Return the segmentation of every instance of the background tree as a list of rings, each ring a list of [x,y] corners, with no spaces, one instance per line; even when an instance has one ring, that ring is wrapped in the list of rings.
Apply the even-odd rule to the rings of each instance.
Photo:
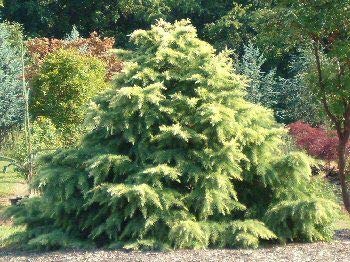
[[[284,151],[282,136],[286,133],[275,121],[271,111],[245,100],[246,78],[236,74],[228,51],[217,54],[212,46],[198,39],[195,28],[184,20],[172,24],[161,21],[149,30],[137,30],[130,36],[134,49],[120,52],[128,63],[115,80],[115,87],[96,98],[94,109],[88,117],[95,127],[86,137],[80,146],[56,152],[45,157],[34,185],[41,194],[12,209],[11,213],[17,221],[27,225],[24,239],[33,247],[72,247],[90,242],[100,245],[113,247],[157,249],[161,248],[257,247],[261,239],[300,240],[309,241],[328,240],[333,236],[332,220],[338,207],[332,194],[325,190],[321,181],[312,179],[307,157],[299,152]]]
[[[319,104],[315,96],[307,86],[307,80],[304,73],[307,69],[307,60],[304,55],[300,54],[291,60],[289,68],[287,72],[287,77],[278,76],[276,68],[269,71],[264,72],[269,66],[264,54],[256,47],[251,43],[244,46],[243,54],[238,65],[238,71],[249,78],[249,82],[247,91],[247,99],[254,103],[258,103],[273,110],[277,121],[281,123],[288,124],[298,121],[304,121],[311,124],[316,125],[324,122],[324,119],[320,113]]]
[[[275,94],[277,102],[274,108],[275,114],[278,121],[285,124],[289,124],[294,122],[301,121],[316,126],[324,124],[328,124],[326,118],[322,112],[322,106],[316,96],[309,87],[307,81],[307,75],[308,61],[303,53],[299,53],[298,55],[290,59],[289,68],[287,72],[287,77],[277,77],[277,84],[275,90]]]
[[[243,53],[243,47],[246,42],[253,41],[254,35],[253,23],[254,19],[252,15],[253,11],[258,7],[254,1],[231,1],[231,3],[226,3],[226,8],[220,11],[211,21],[204,24],[203,33],[201,34],[202,38],[208,41],[221,51],[226,48],[230,48],[240,55]],[[211,2],[215,5],[217,3]]]
[[[131,0],[114,1],[110,0],[86,0],[77,2],[73,1],[52,1],[26,0],[22,1],[6,0],[1,12],[2,16],[9,21],[16,21],[23,24],[28,35],[36,37],[63,38],[71,31],[73,26],[80,32],[82,37],[87,37],[91,32],[96,31],[103,36],[113,37],[117,39],[116,46],[125,47],[129,45],[128,36],[133,30],[141,28],[145,29],[158,19],[162,18],[170,22],[184,18],[189,18],[197,29],[200,38],[210,43],[219,50],[229,48],[233,50],[241,57],[244,44],[250,41],[263,51],[266,59],[265,72],[276,69],[277,75],[284,78],[288,78],[287,73],[291,55],[297,53],[297,47],[290,47],[282,44],[284,39],[277,40],[278,34],[272,36],[277,39],[272,46],[265,43],[271,39],[256,33],[261,27],[261,19],[265,18],[265,13],[271,5],[270,1],[246,0],[225,0],[213,1],[191,0],[149,0],[145,1]]]
[[[68,38],[63,39],[47,38],[33,38],[26,41],[26,45],[31,61],[31,65],[27,67],[27,77],[30,79],[35,76],[38,72],[47,55],[56,51],[59,49],[73,49],[86,56],[92,56],[104,61],[106,65],[107,74],[107,78],[110,79],[118,72],[122,69],[122,63],[113,52],[113,47],[115,42],[114,38],[108,37],[101,38],[96,32],[91,33],[88,38],[79,37],[79,33],[73,30]]]
[[[246,40],[244,32],[248,31],[249,17],[245,9],[254,9],[255,1],[245,0],[234,1],[230,0],[209,1],[193,0],[148,0],[144,1],[132,0],[98,0],[68,1],[12,0],[5,0],[1,13],[2,17],[10,21],[16,21],[24,25],[25,30],[28,35],[36,37],[64,38],[71,30],[74,24],[83,37],[87,37],[91,32],[96,31],[105,36],[116,37],[118,47],[128,45],[128,35],[134,30],[140,28],[149,28],[152,23],[161,18],[171,21],[189,17],[198,30],[199,34],[219,48],[229,47],[234,48],[242,47],[242,41]]]
[[[309,48],[308,79],[309,86],[313,92],[318,98],[323,107],[325,113],[335,128],[339,139],[338,154],[338,165],[344,204],[346,209],[350,212],[350,194],[346,176],[346,161],[348,154],[346,147],[350,134],[350,87],[349,83],[350,73],[349,63],[350,59],[349,38],[350,33],[349,28],[350,17],[349,13],[350,3],[348,0],[340,0],[332,1],[330,0],[305,2],[301,0],[278,1],[274,8],[264,10],[263,15],[265,22],[265,28],[261,33],[265,39],[275,40],[274,36],[278,36],[284,45],[292,48],[303,43],[305,48]]]
[[[254,103],[260,104],[266,107],[270,108],[274,108],[278,102],[277,98],[276,87],[278,83],[277,77],[274,70],[267,73],[263,72],[263,66],[266,61],[263,55],[258,48],[254,47],[252,43],[247,44],[249,45],[244,46],[244,53],[238,66],[238,71],[249,78],[247,97],[248,100]]]
[[[21,28],[18,24],[0,23],[0,148],[3,141],[14,127],[18,127],[22,125],[24,120],[24,104],[22,84],[21,78],[22,72],[22,50],[21,52],[22,34]]]

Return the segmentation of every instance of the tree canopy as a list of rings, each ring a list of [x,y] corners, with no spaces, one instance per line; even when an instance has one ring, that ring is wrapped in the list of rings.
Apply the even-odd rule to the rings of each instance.
[[[336,130],[339,139],[338,154],[338,164],[343,198],[346,209],[350,212],[350,190],[347,182],[346,165],[348,154],[346,149],[350,134],[350,84],[349,86],[350,72],[349,64],[350,50],[349,46],[350,40],[350,32],[349,28],[350,16],[349,10],[350,6],[350,1],[346,0],[335,0],[311,1],[307,2],[300,0],[290,0],[286,1],[280,1],[275,5],[263,12],[262,21],[262,29],[260,33],[270,46],[276,41],[281,41],[282,44],[289,49],[293,48],[298,45],[303,47],[308,55],[306,70],[307,73],[308,87],[312,92],[314,96],[322,105],[325,114]]]
[[[174,21],[183,18],[190,18],[198,30],[201,35],[205,36],[222,47],[229,44],[229,47],[236,47],[237,42],[241,43],[243,35],[237,32],[243,30],[247,18],[245,15],[245,8],[251,1],[244,0],[236,1],[226,0],[212,1],[190,0],[148,0],[144,1],[132,0],[122,0],[118,1],[108,0],[59,1],[23,0],[24,1],[8,0],[4,0],[4,6],[1,11],[2,17],[10,21],[16,21],[24,25],[26,32],[32,36],[51,37],[62,38],[71,31],[73,25],[75,25],[78,31],[86,38],[91,32],[96,31],[105,36],[111,36],[116,37],[118,46],[124,46],[128,44],[127,35],[136,29],[143,28],[147,28],[158,19],[165,19],[168,21]],[[224,36],[224,40],[218,39]]]

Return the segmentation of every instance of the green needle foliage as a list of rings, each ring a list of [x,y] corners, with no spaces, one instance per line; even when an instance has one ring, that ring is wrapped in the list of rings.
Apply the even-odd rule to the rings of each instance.
[[[257,247],[262,240],[329,240],[332,236],[332,222],[338,208],[331,193],[325,190],[323,183],[312,180],[308,157],[301,153],[283,151],[285,130],[274,121],[272,111],[246,101],[245,96],[246,79],[236,74],[228,51],[217,54],[212,46],[198,39],[195,28],[187,21],[183,20],[172,24],[160,21],[149,30],[138,30],[131,35],[134,50],[119,52],[124,61],[130,61],[115,81],[115,87],[101,95],[95,101],[95,108],[87,118],[95,125],[95,129],[85,136],[83,143],[79,147],[58,151],[42,159],[42,167],[32,186],[42,194],[8,211],[18,223],[28,226],[24,237],[31,248],[77,247],[88,243],[113,248],[146,249],[226,247]]]
[[[278,92],[276,87],[278,83],[278,78],[277,78],[275,70],[272,70],[266,73],[262,69],[263,65],[265,64],[266,60],[260,50],[254,46],[250,41],[248,44],[244,46],[244,53],[241,60],[242,60],[238,65],[238,71],[242,74],[249,78],[249,83],[247,99],[252,102],[258,104],[258,103],[266,107],[273,109],[278,102],[277,97]],[[276,115],[278,115],[279,111],[273,110],[276,111]]]
[[[0,25],[0,143],[4,142],[3,141],[14,128],[21,126],[24,120],[24,105],[22,81],[22,53],[21,46],[23,39],[21,27],[17,24],[11,24],[7,22],[1,22]]]

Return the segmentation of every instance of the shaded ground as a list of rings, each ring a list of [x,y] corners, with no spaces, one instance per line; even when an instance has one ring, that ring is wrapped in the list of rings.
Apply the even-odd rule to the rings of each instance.
[[[284,246],[276,246],[269,248],[265,248],[254,250],[184,250],[169,252],[138,252],[116,251],[105,251],[101,250],[91,251],[65,251],[46,253],[24,253],[12,251],[0,251],[0,261],[5,261],[9,262],[16,261],[40,262],[53,261],[102,261],[138,261],[151,262],[155,261],[159,262],[170,261],[226,261],[275,261],[273,262],[287,261],[291,262],[318,261],[326,262],[331,261],[335,261],[339,262],[346,261],[350,261],[350,230],[344,230],[337,233],[337,239],[331,243],[295,244],[291,244]]]

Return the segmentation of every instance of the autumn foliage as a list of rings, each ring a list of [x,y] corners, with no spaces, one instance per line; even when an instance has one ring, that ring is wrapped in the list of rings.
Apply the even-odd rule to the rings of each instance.
[[[339,141],[337,136],[336,131],[332,130],[329,131],[322,127],[313,127],[306,123],[298,121],[289,125],[289,132],[296,142],[297,146],[307,151],[311,155],[318,158],[328,161],[337,160],[337,149]]]
[[[102,60],[107,64],[108,68],[107,77],[110,79],[114,74],[122,69],[122,62],[111,52],[113,48],[115,42],[114,38],[108,37],[103,38],[99,36],[96,32],[92,32],[88,38],[79,38],[72,40],[59,39],[51,38],[34,38],[27,41],[26,44],[29,54],[32,60],[32,65],[27,69],[29,79],[36,75],[46,56],[51,53],[61,48],[66,49],[72,49],[77,50],[83,54],[90,56],[96,57]]]

